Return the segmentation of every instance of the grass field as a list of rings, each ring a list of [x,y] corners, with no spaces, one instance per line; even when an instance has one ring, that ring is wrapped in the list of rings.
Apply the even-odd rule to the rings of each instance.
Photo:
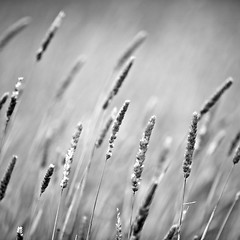
[[[238,102],[239,84],[239,69],[240,55],[237,50],[240,38],[239,1],[158,1],[154,0],[112,1],[103,0],[79,1],[10,1],[0,2],[0,96],[6,92],[11,94],[0,112],[1,133],[0,178],[2,180],[13,155],[18,156],[5,196],[0,202],[0,239],[16,239],[18,225],[23,227],[24,239],[51,239],[59,201],[61,200],[54,239],[122,239],[116,235],[117,207],[120,212],[123,239],[140,239],[128,236],[131,214],[134,227],[136,217],[155,176],[162,173],[145,223],[141,232],[141,239],[163,239],[172,225],[179,223],[180,213],[184,215],[180,233],[181,239],[195,239],[218,239],[217,235],[229,211],[233,207],[219,239],[240,240],[239,219],[239,203],[235,196],[240,189],[239,166],[235,164],[229,178],[226,182],[235,152],[228,155],[229,147],[240,129],[239,123],[240,115]],[[182,166],[193,112],[199,112],[204,103],[228,77],[233,77],[233,84],[198,123],[197,142],[202,138],[200,147],[195,146],[191,175],[187,180],[184,202],[190,204],[183,204],[182,200],[184,179]],[[102,171],[104,166],[106,152],[109,148],[110,128],[101,147],[95,148],[94,144],[114,107],[119,111],[126,99],[131,101],[115,140],[112,156],[107,162],[94,214],[90,236],[86,236]],[[100,110],[104,100],[108,95],[119,75],[129,59],[117,71],[113,71],[119,58],[140,31],[145,31],[147,36],[144,42],[134,53],[134,62],[126,78],[106,110]],[[139,144],[149,120],[154,114],[156,119],[146,155],[139,191],[133,196],[131,178],[137,154],[140,148]],[[83,127],[72,163],[68,186],[61,191],[60,183],[63,177],[64,157],[71,145],[70,141],[80,120]],[[51,24],[61,9],[66,14],[61,25],[54,35],[40,61],[36,61],[36,54]],[[26,28],[17,34],[2,47],[1,42],[8,28],[18,20],[28,15],[31,19]],[[19,77],[23,77],[19,98],[5,133],[6,115],[12,92]],[[59,99],[54,98],[62,82],[66,79],[79,56],[83,63],[69,87],[63,87],[63,97]],[[41,184],[50,163],[56,166],[47,190],[39,197]],[[227,183],[206,236],[201,238],[210,216],[217,203],[225,182]],[[167,154],[165,143],[170,136],[173,141]],[[168,155],[163,165],[160,158],[164,154]],[[85,173],[90,160],[91,168]],[[206,124],[206,133],[202,130]],[[86,184],[78,185],[82,180]],[[173,237],[164,239],[178,239]]]

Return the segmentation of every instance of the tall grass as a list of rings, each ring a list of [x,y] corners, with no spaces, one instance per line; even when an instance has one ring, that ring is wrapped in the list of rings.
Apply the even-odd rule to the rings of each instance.
[[[77,58],[70,72],[54,92],[52,100],[40,120],[40,124],[35,128],[35,135],[28,146],[20,145],[27,132],[27,126],[23,126],[18,117],[13,119],[13,114],[20,114],[15,110],[18,100],[22,78],[19,78],[11,95],[7,92],[2,92],[0,101],[2,150],[4,146],[0,169],[1,184],[0,189],[0,210],[1,214],[0,239],[50,239],[54,240],[77,239],[114,239],[118,240],[127,239],[133,240],[142,239],[217,239],[237,239],[239,234],[237,223],[239,195],[237,172],[240,158],[239,129],[234,129],[233,135],[222,122],[228,118],[223,112],[217,112],[215,107],[231,96],[227,92],[233,84],[232,78],[228,78],[201,107],[196,105],[187,139],[187,130],[183,134],[182,139],[187,140],[187,146],[184,154],[183,141],[173,144],[166,130],[161,128],[162,119],[157,122],[154,114],[159,115],[158,98],[148,99],[143,107],[143,111],[139,112],[134,108],[128,108],[130,101],[126,100],[116,115],[116,107],[110,108],[110,104],[117,105],[117,97],[128,98],[128,88],[120,89],[127,76],[129,80],[129,87],[138,69],[129,76],[129,72],[134,62],[132,55],[145,41],[147,35],[143,30],[132,40],[118,60],[114,69],[109,69],[109,73],[119,71],[118,77],[107,85],[109,93],[99,92],[99,97],[93,109],[86,113],[82,113],[81,120],[72,136],[70,147],[59,147],[63,134],[63,125],[56,126],[54,118],[61,122],[66,118],[66,133],[70,135],[68,130],[73,127],[71,119],[76,111],[76,107],[72,113],[66,114],[67,99],[62,97],[66,90],[71,89],[73,80],[78,76],[81,81],[81,74],[77,75],[85,62],[85,57]],[[50,27],[36,55],[37,61],[44,61],[43,55],[59,27],[65,14],[61,11]],[[12,29],[7,30],[1,46],[7,47],[7,43],[29,23],[26,19]],[[15,170],[16,156],[14,155],[7,168],[5,160],[6,154],[17,154],[22,151],[27,153],[28,159],[19,159]],[[142,123],[150,117],[140,142],[132,141],[142,133]],[[13,128],[9,128],[10,123],[15,128],[25,128],[25,132],[21,131],[19,136],[12,134]],[[232,159],[232,168],[228,168],[228,159]],[[108,142],[104,141],[108,136],[108,130],[111,130]],[[8,144],[4,145],[7,132]],[[232,140],[224,140],[227,134]],[[139,148],[135,158],[136,148],[139,143]],[[32,169],[27,165],[33,161]],[[87,104],[88,98],[85,101],[78,104]],[[15,146],[16,138],[19,146]],[[135,103],[134,97],[130,102]],[[234,200],[232,195],[237,194]],[[62,157],[62,152],[67,153]]]

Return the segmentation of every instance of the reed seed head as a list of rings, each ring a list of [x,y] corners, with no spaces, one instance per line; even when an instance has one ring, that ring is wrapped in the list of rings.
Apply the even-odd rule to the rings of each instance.
[[[51,177],[53,174],[55,166],[52,164],[50,164],[46,173],[42,182],[40,194],[40,196],[42,195],[48,186],[51,179]]]
[[[113,98],[118,92],[123,83],[127,76],[134,62],[135,58],[133,57],[131,57],[131,58],[120,74],[117,78],[112,90],[111,91],[107,97],[102,107],[103,110],[106,110]]]
[[[47,33],[46,34],[45,38],[44,38],[40,47],[37,52],[36,59],[38,61],[40,61],[44,52],[45,52],[52,39],[61,25],[62,21],[65,16],[65,13],[62,11],[61,10],[51,25]]]
[[[17,235],[16,240],[23,240],[23,227],[21,226],[20,225],[17,229]]]
[[[190,175],[192,162],[194,150],[195,149],[195,145],[197,133],[197,125],[199,116],[198,113],[194,112],[193,115],[192,121],[189,132],[188,136],[187,145],[185,153],[185,159],[183,163],[183,167],[184,177],[186,180]]]
[[[152,116],[147,124],[146,128],[144,132],[141,140],[140,140],[138,153],[137,153],[132,176],[131,177],[132,185],[132,189],[134,193],[138,191],[144,166],[144,162],[146,157],[146,152],[147,152],[150,139],[156,120],[156,116]]]
[[[15,166],[17,160],[17,156],[14,155],[12,158],[12,159],[3,178],[0,183],[0,201],[4,199],[6,191],[11,178],[12,173]]]
[[[199,120],[201,119],[203,115],[204,115],[214,106],[224,93],[226,90],[230,88],[233,83],[233,80],[230,76],[216,91],[204,104],[199,113]]]
[[[69,180],[70,170],[71,172],[71,167],[73,159],[77,146],[82,130],[82,123],[78,123],[77,128],[74,134],[73,135],[71,142],[71,145],[65,156],[65,161],[63,173],[63,178],[60,184],[60,185],[62,189],[66,188]]]
[[[106,155],[106,161],[111,158],[113,149],[114,147],[114,143],[117,137],[117,133],[118,133],[123,120],[126,113],[128,109],[130,102],[129,100],[126,100],[118,113],[116,119],[114,120],[111,135],[109,140],[109,144],[108,149]]]

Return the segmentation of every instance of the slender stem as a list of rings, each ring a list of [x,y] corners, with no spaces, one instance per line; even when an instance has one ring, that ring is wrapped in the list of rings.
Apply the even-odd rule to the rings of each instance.
[[[6,136],[5,128],[2,132],[1,140],[0,145],[0,166],[2,162],[2,151],[4,144]]]
[[[184,205],[184,201],[185,197],[186,189],[187,178],[184,178],[183,187],[183,192],[182,199],[181,208],[179,222],[179,231],[180,233],[180,229],[182,224],[183,211]]]
[[[61,189],[60,197],[59,200],[56,214],[55,219],[53,230],[51,240],[54,240],[55,236],[55,235],[57,224],[59,213],[61,203],[63,191],[63,189]]]
[[[225,182],[223,186],[222,190],[215,206],[211,214],[207,224],[205,228],[202,236],[200,240],[204,240],[205,237],[212,221],[215,214],[217,208],[219,204],[224,192],[229,180],[233,170],[234,166],[234,164],[233,164],[229,172]]]
[[[83,160],[85,156],[85,154],[82,154],[79,161],[81,163],[77,165],[73,178],[70,188],[67,195],[66,200],[67,204],[69,204],[70,200],[74,190],[74,185],[77,180],[77,178],[79,174],[83,161]],[[95,149],[95,144],[94,144],[91,152],[91,156],[89,162],[88,168],[90,168],[91,163],[94,155]],[[87,146],[85,146],[83,151],[85,151],[85,150]],[[81,178],[79,182],[83,181],[82,180],[82,178]]]
[[[89,240],[90,238],[91,231],[93,220],[96,207],[99,194],[103,178],[105,172],[106,166],[107,161],[105,159],[103,170],[102,172],[100,181],[98,187],[95,199],[94,204],[92,211],[89,225],[87,235],[86,240]]]
[[[34,207],[31,213],[30,220],[31,220],[35,217],[36,211],[40,201],[40,196],[39,198],[38,196],[37,201],[34,205]],[[30,240],[30,225],[29,227],[25,235],[26,235],[26,239],[28,239],[29,238]]]
[[[231,206],[225,218],[224,219],[224,220],[218,232],[217,236],[215,240],[219,240],[220,237],[227,222],[232,212],[234,207],[239,199],[237,196],[236,196],[234,201]]]
[[[132,220],[134,205],[136,196],[134,191],[132,196],[131,203],[131,213],[130,217],[129,228],[128,238],[129,240],[131,235],[132,229]]]

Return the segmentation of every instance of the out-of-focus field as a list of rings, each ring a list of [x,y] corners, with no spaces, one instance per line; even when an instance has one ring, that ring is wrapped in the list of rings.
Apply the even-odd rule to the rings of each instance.
[[[136,209],[143,198],[155,169],[164,138],[168,136],[173,136],[171,159],[174,163],[160,185],[142,235],[142,239],[162,239],[174,220],[179,211],[179,202],[182,185],[182,165],[187,132],[192,115],[225,79],[230,76],[234,78],[234,85],[220,102],[212,125],[211,140],[223,128],[226,132],[224,143],[210,161],[206,161],[201,171],[189,179],[189,187],[195,183],[196,189],[188,200],[197,202],[191,205],[183,229],[184,239],[192,239],[194,234],[200,234],[202,230],[198,218],[202,218],[198,203],[204,203],[214,175],[224,159],[231,140],[240,128],[239,94],[240,58],[239,48],[240,36],[240,5],[238,1],[202,1],[125,0],[47,1],[10,1],[0,1],[0,34],[9,26],[22,17],[29,15],[32,19],[31,24],[8,44],[0,53],[0,94],[12,90],[19,76],[24,76],[26,83],[4,153],[4,161],[0,168],[0,176],[2,176],[12,155],[18,155],[19,159],[10,183],[6,198],[0,209],[0,239],[14,239],[17,226],[22,225],[27,229],[29,225],[28,210],[32,204],[34,192],[38,190],[46,168],[39,171],[39,163],[42,158],[42,151],[35,149],[35,154],[29,154],[38,127],[60,83],[68,73],[78,55],[86,55],[87,61],[76,80],[67,91],[62,102],[50,113],[52,119],[49,125],[58,128],[59,121],[65,122],[59,127],[57,136],[49,151],[48,164],[56,161],[56,148],[66,153],[76,123],[81,120],[84,127],[91,128],[88,124],[95,106],[101,93],[107,93],[104,87],[119,56],[138,31],[145,30],[149,37],[137,52],[135,63],[128,77],[111,105],[119,108],[125,99],[131,99],[131,104],[116,142],[112,160],[109,164],[100,194],[93,226],[94,231],[93,239],[113,239],[117,206],[121,209],[124,224],[128,224],[131,190],[130,177],[142,132],[151,115],[157,115],[157,123],[149,147]],[[51,183],[39,205],[43,207],[42,217],[32,239],[50,239],[56,208],[62,171],[62,167],[57,172],[58,178],[55,183]],[[83,199],[76,210],[78,219],[69,239],[73,239],[83,215],[90,215],[107,145],[107,141],[94,158]],[[63,23],[40,62],[36,63],[35,54],[49,26],[61,9],[67,14]],[[237,165],[230,182],[228,191],[213,226],[213,231],[222,220],[236,191],[240,189],[239,173],[240,169]],[[221,239],[238,239],[240,235],[237,225],[239,206],[231,219],[232,231],[229,224]],[[74,163],[80,158],[84,140],[89,138],[88,131],[84,129]],[[157,99],[155,108],[149,112],[145,111],[150,99]],[[227,159],[223,173],[223,181],[231,165],[231,159]],[[60,215],[59,226],[64,220],[64,209]],[[5,121],[3,111],[0,120]],[[202,160],[200,155],[197,160]]]

